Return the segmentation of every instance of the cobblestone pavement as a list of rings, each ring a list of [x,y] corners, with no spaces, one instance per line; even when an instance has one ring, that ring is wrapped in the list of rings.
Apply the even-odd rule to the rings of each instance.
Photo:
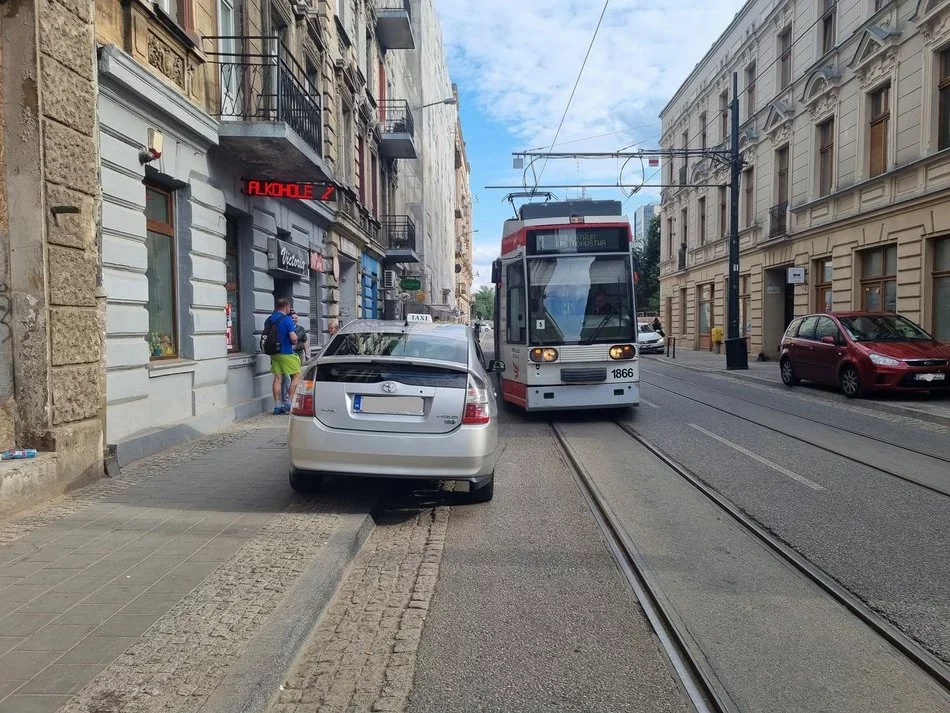
[[[0,526],[0,671],[0,711],[66,711],[70,713],[197,710],[323,546],[344,513],[369,513],[370,501],[345,483],[330,483],[318,498],[296,498],[287,484],[286,419],[263,416],[126,467],[118,478],[103,481]]]
[[[422,510],[386,512],[377,523],[377,527],[356,559],[349,575],[338,592],[283,687],[271,713],[338,712],[358,713],[375,711],[398,712],[406,710],[414,677],[416,656],[429,606],[437,581],[449,514],[448,507],[441,506]]]

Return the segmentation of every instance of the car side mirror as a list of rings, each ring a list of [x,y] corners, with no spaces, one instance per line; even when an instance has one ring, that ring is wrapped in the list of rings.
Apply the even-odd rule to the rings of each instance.
[[[835,337],[831,336],[825,336],[821,338],[821,342],[826,344],[833,345],[837,345],[837,341]]]
[[[487,371],[491,373],[503,373],[506,369],[506,365],[504,361],[498,360],[490,360]]]

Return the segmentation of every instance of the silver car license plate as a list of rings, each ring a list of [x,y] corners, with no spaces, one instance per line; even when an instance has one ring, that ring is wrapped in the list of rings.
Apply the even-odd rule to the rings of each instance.
[[[424,415],[424,400],[420,397],[390,396],[367,396],[357,395],[354,399],[354,412],[360,413],[394,415]]]
[[[942,381],[946,379],[946,374],[942,373],[925,373],[923,374],[916,374],[915,379],[919,381],[925,381],[929,382],[938,381]]]

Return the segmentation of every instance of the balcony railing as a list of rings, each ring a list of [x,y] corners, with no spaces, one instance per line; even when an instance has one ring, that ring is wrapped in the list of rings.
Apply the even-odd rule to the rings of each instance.
[[[787,224],[788,202],[782,202],[770,208],[770,217],[769,238],[779,237],[787,235]]]
[[[410,217],[406,215],[388,215],[381,218],[385,239],[385,246],[392,250],[403,250],[416,251],[416,226]]]
[[[377,21],[377,35],[382,46],[386,50],[415,49],[415,44],[412,29],[410,0],[375,0],[375,6]]]
[[[204,38],[209,62],[219,65],[220,97],[217,117],[224,121],[267,122],[284,122],[314,150],[322,156],[322,114],[320,97],[316,87],[285,46],[276,37],[258,36],[212,36]]]
[[[381,103],[380,110],[380,119],[383,134],[405,134],[414,135],[414,120],[408,102],[404,100],[386,100]]]

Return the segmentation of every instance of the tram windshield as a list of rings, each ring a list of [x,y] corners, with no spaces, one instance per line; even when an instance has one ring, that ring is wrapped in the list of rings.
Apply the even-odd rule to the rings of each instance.
[[[530,343],[541,345],[587,344],[635,340],[635,326],[632,303],[632,278],[629,260],[626,256],[599,257],[579,256],[561,256],[548,258],[528,259],[529,287]]]

